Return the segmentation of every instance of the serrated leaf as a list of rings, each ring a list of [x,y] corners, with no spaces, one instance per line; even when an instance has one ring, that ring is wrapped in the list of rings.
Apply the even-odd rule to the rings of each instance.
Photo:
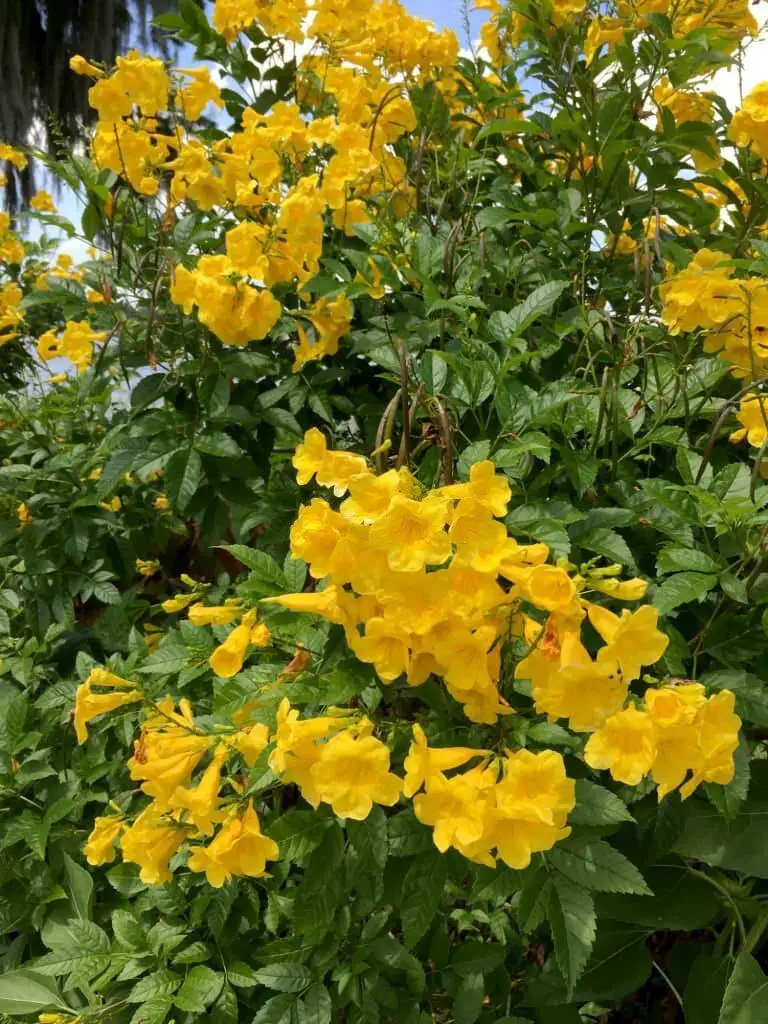
[[[180,1010],[196,1013],[203,1013],[210,1004],[216,1000],[220,993],[224,982],[224,976],[205,965],[197,965],[190,970],[174,1000],[174,1005]]]
[[[276,991],[284,993],[290,993],[299,992],[310,984],[312,977],[309,970],[302,965],[293,963],[274,963],[261,968],[255,972],[256,979],[259,984]]]
[[[292,558],[288,553],[284,561],[282,570],[286,588],[289,592],[294,593],[301,592],[305,584],[307,572],[307,564],[304,560]]]
[[[604,841],[584,839],[569,839],[558,844],[548,855],[552,867],[574,883],[592,891],[627,893],[641,895],[652,894],[639,870],[624,855]]]
[[[690,571],[706,573],[716,573],[720,571],[721,565],[703,551],[672,546],[661,550],[656,562],[657,572],[661,574],[683,571]]]
[[[587,890],[573,883],[561,874],[556,873],[553,878],[553,885],[550,895],[548,916],[554,942],[556,958],[567,984],[570,997],[576,982],[581,976],[589,959],[596,938],[596,913],[593,899]]]
[[[454,1021],[458,1024],[475,1024],[481,1014],[485,993],[483,973],[473,972],[463,977],[456,991],[451,1008]]]
[[[681,605],[700,599],[716,586],[718,579],[717,575],[694,572],[679,572],[665,580],[653,596],[653,604],[661,614],[666,614]]]
[[[332,1003],[330,995],[325,985],[318,983],[311,986],[303,995],[296,1004],[295,1011],[296,1024],[331,1024],[332,1018]]]
[[[410,949],[419,941],[433,923],[443,895],[447,873],[446,858],[435,851],[421,856],[411,864],[404,878],[401,896],[401,918],[403,923],[404,941],[405,947]]]
[[[277,843],[280,849],[280,859],[286,861],[301,860],[319,846],[327,829],[335,824],[332,818],[323,816],[313,811],[289,810],[269,826],[265,833]]]
[[[169,675],[181,671],[186,665],[190,657],[189,649],[178,644],[167,644],[160,647],[152,653],[145,664],[137,667],[135,671],[146,674]]]
[[[285,590],[286,584],[283,572],[275,559],[266,552],[240,544],[219,545],[251,571],[248,582],[251,587],[266,597]]]
[[[522,333],[539,317],[551,311],[560,296],[568,286],[568,282],[563,280],[555,280],[539,286],[521,303],[510,310],[506,322],[507,326],[512,332],[512,338]]]
[[[296,1004],[298,998],[292,994],[280,994],[269,999],[261,1008],[252,1020],[252,1024],[287,1024],[291,1021],[292,1011]]]
[[[83,919],[90,919],[94,884],[90,873],[72,859],[66,852],[64,858],[65,873],[66,873],[71,901],[77,915]]]
[[[168,969],[162,969],[154,971],[138,981],[126,998],[129,1003],[145,1003],[151,1000],[170,997],[175,993],[182,981],[181,977]]]
[[[577,779],[576,784],[576,803],[569,816],[569,822],[573,824],[591,826],[602,826],[616,824],[626,821],[634,821],[633,817],[622,800],[609,790],[605,788],[583,779]]]

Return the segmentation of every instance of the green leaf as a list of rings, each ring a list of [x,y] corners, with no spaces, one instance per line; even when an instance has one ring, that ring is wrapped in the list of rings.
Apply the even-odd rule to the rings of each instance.
[[[724,955],[720,956],[702,952],[695,960],[688,975],[683,997],[684,1016],[686,1024],[717,1024],[730,969],[730,958]]]
[[[68,854],[64,853],[64,862],[71,902],[78,917],[84,919],[90,919],[94,885],[91,874],[73,860]]]
[[[672,863],[654,866],[647,869],[647,881],[653,892],[653,896],[642,896],[602,893],[596,897],[596,907],[601,920],[608,919],[646,927],[650,930],[691,931],[708,927],[723,909],[716,890],[704,879],[694,874],[675,858]]]
[[[283,430],[297,438],[303,438],[304,432],[293,414],[287,410],[281,408],[274,407],[266,409],[262,409],[260,414],[263,420],[275,427]]]
[[[768,1018],[768,979],[755,958],[748,953],[743,952],[738,955],[732,974],[729,979],[724,995],[718,1024],[763,1024]]]
[[[252,571],[248,583],[255,584],[260,594],[263,590],[263,596],[272,596],[279,592],[284,592],[286,584],[283,572],[274,558],[264,551],[239,544],[229,544],[219,546],[227,551],[246,567]]]
[[[190,657],[190,651],[179,644],[170,643],[160,647],[151,654],[144,665],[138,666],[134,671],[145,674],[166,675],[174,674],[185,668]]]
[[[323,984],[318,983],[311,986],[303,995],[296,1004],[295,1012],[296,1024],[331,1024],[332,1018],[332,1002],[329,992]]]
[[[0,976],[0,1012],[13,1016],[67,1009],[67,1005],[63,1000],[55,983],[52,979],[23,968],[8,972]]]
[[[716,573],[720,571],[721,565],[703,551],[676,547],[668,547],[661,550],[656,562],[657,572],[663,574],[689,570],[704,573]]]
[[[225,984],[218,998],[209,1012],[207,1019],[209,1024],[237,1024],[239,1015],[238,1010],[238,999],[236,994],[230,986]]]
[[[165,489],[174,509],[180,512],[184,511],[198,489],[202,470],[202,463],[199,453],[193,449],[177,450],[170,458],[166,468]]]
[[[258,983],[266,987],[282,993],[290,993],[299,992],[310,984],[312,979],[310,971],[302,965],[293,963],[274,963],[261,968],[255,972]]]
[[[241,961],[238,961],[227,967],[227,978],[230,983],[237,987],[249,988],[256,987],[260,984],[257,974],[256,969]]]
[[[286,588],[291,593],[301,592],[305,584],[307,572],[307,564],[301,559],[293,559],[289,553],[284,561],[282,570]]]
[[[433,922],[441,902],[447,875],[447,862],[445,856],[433,851],[420,857],[411,864],[404,878],[401,896],[401,918],[403,923],[404,943],[406,948],[412,948],[427,931]]]
[[[569,281],[555,280],[544,284],[538,287],[521,303],[510,310],[506,319],[506,325],[512,332],[511,336],[507,341],[523,333],[536,319],[552,310],[559,297],[569,285]]]
[[[475,1024],[482,1011],[483,1000],[485,995],[484,980],[483,974],[479,972],[473,972],[463,977],[454,997],[452,1008],[453,1019],[458,1024]]]
[[[575,883],[591,891],[629,893],[649,896],[651,892],[639,871],[624,855],[604,841],[573,838],[558,844],[548,855],[552,867]]]
[[[556,958],[567,984],[570,998],[576,982],[582,974],[589,959],[596,938],[596,916],[594,902],[588,891],[556,872],[553,879],[553,885],[550,895],[548,916],[554,942]]]
[[[627,821],[634,821],[633,817],[622,800],[609,790],[583,779],[578,779],[575,786],[576,804],[569,816],[569,822],[576,825],[601,826],[616,824]]]
[[[168,969],[162,969],[154,971],[138,981],[126,998],[129,1003],[145,1003],[151,1000],[164,999],[173,995],[181,983],[181,977]]]
[[[717,575],[695,572],[680,572],[668,578],[656,591],[653,598],[653,604],[661,614],[666,614],[679,606],[702,598],[717,585],[718,579]]]
[[[172,1008],[173,1002],[171,997],[158,997],[149,1000],[138,1007],[130,1020],[130,1024],[165,1024],[169,1012]]]
[[[451,960],[451,967],[457,974],[466,975],[476,972],[489,973],[504,962],[505,956],[505,948],[499,944],[482,942],[477,940],[467,940],[456,947],[453,952]]]
[[[709,865],[768,879],[768,860],[765,855],[768,844],[768,803],[750,798],[742,806],[734,822],[727,822],[716,809],[701,799],[691,799],[685,802],[682,812],[682,829],[673,849],[682,856],[700,860]]]
[[[174,1000],[174,1004],[178,1009],[189,1012],[203,1013],[209,1005],[217,999],[224,983],[224,976],[214,971],[205,965],[197,965],[191,969]]]
[[[479,130],[475,136],[475,144],[481,141],[486,137],[497,134],[542,134],[542,129],[533,122],[522,119],[499,119],[484,126]]]
[[[280,861],[291,861],[302,860],[320,845],[326,831],[334,825],[333,818],[324,816],[314,811],[289,810],[273,822],[266,831],[266,835],[277,843],[280,849]]]
[[[296,996],[291,994],[282,994],[273,997],[266,1002],[252,1020],[252,1024],[289,1024],[292,1017],[292,1011],[296,1004],[297,1000]]]

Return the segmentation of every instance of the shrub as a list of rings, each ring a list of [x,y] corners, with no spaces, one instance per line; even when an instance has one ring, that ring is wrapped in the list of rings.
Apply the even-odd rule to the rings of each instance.
[[[766,665],[765,300],[768,260],[762,85],[733,113],[707,83],[714,70],[737,63],[756,28],[746,2],[492,2],[476,55],[386,0],[348,5],[259,4],[217,0],[210,20],[189,0],[159,23],[197,51],[198,67],[181,69],[132,51],[108,69],[76,56],[72,71],[89,77],[97,122],[88,156],[62,151],[50,168],[84,203],[77,228],[41,193],[31,204],[43,236],[31,244],[7,221],[0,225],[2,374],[0,565],[3,955],[0,1012],[43,1022],[423,1022],[510,1024],[642,1019],[726,1024],[767,1013],[763,968]],[[57,252],[49,227],[93,246],[79,263]],[[43,380],[40,367],[57,359],[69,368]]]

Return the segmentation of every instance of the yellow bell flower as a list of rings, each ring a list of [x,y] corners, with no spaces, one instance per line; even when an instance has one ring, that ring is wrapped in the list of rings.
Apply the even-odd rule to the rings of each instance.
[[[78,744],[84,743],[88,737],[88,723],[96,717],[132,703],[143,701],[143,694],[138,690],[132,690],[128,692],[99,694],[91,691],[91,682],[87,681],[77,688],[75,699],[74,722]]]
[[[465,747],[456,747],[434,748],[428,746],[427,739],[422,727],[417,722],[413,727],[413,740],[404,762],[405,775],[403,793],[409,799],[435,775],[463,765],[473,757],[486,755],[489,751]]]
[[[214,754],[212,762],[206,769],[197,785],[193,787],[177,787],[167,804],[171,811],[182,811],[201,836],[208,836],[213,832],[214,822],[218,820],[219,791],[221,784],[221,769],[229,754],[227,744],[220,744]]]
[[[448,509],[447,502],[441,497],[429,496],[420,502],[396,494],[387,512],[372,525],[369,533],[371,544],[385,552],[390,569],[400,572],[416,572],[428,565],[439,565],[446,561],[451,553],[451,542],[445,530]]]
[[[239,731],[228,738],[229,743],[242,755],[248,768],[252,768],[259,756],[267,746],[269,742],[269,728],[260,722],[250,727]]]
[[[241,609],[237,604],[217,606],[206,606],[201,602],[196,602],[189,607],[188,614],[189,621],[195,626],[199,627],[210,625],[225,626],[234,621],[241,613]]]
[[[88,863],[92,866],[99,866],[111,862],[115,859],[116,853],[114,844],[127,826],[121,817],[97,817],[92,830],[83,848]]]
[[[347,730],[338,733],[320,748],[321,756],[311,769],[315,792],[321,801],[329,803],[337,816],[362,821],[369,815],[374,803],[391,806],[397,802],[402,788],[402,780],[389,772],[390,754],[385,744],[371,735],[354,736]]]
[[[603,726],[591,735],[585,747],[584,756],[586,763],[592,768],[609,770],[613,779],[636,787],[651,769],[656,755],[656,737],[652,719],[649,715],[631,706],[607,719]]]
[[[608,609],[595,605],[589,605],[588,612],[591,623],[606,642],[604,658],[617,660],[626,682],[639,678],[643,665],[652,665],[661,658],[669,645],[669,638],[657,629],[658,610],[646,604],[633,613],[623,608],[621,619]]]
[[[192,871],[205,872],[208,883],[218,889],[233,876],[244,876],[254,878],[266,877],[266,861],[278,859],[279,851],[277,843],[262,834],[259,819],[253,807],[253,802],[249,801],[245,811],[230,819],[218,832],[208,847],[192,847],[188,865]]]
[[[224,642],[214,651],[209,660],[210,665],[216,675],[222,678],[231,678],[241,670],[249,646],[251,642],[251,635],[256,615],[256,611],[250,611],[244,615],[241,624],[232,631]]]
[[[172,875],[169,869],[169,862],[184,841],[185,832],[173,823],[164,818],[156,804],[152,803],[144,810],[122,836],[121,849],[123,861],[135,863],[140,867],[140,880],[146,884],[160,885],[171,880]]]

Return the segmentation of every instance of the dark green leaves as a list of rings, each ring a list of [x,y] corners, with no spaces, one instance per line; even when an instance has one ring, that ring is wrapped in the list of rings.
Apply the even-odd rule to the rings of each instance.
[[[194,495],[199,485],[202,469],[202,464],[200,456],[194,449],[186,449],[175,452],[168,461],[165,480],[166,492],[174,508],[180,512],[184,511]]]

